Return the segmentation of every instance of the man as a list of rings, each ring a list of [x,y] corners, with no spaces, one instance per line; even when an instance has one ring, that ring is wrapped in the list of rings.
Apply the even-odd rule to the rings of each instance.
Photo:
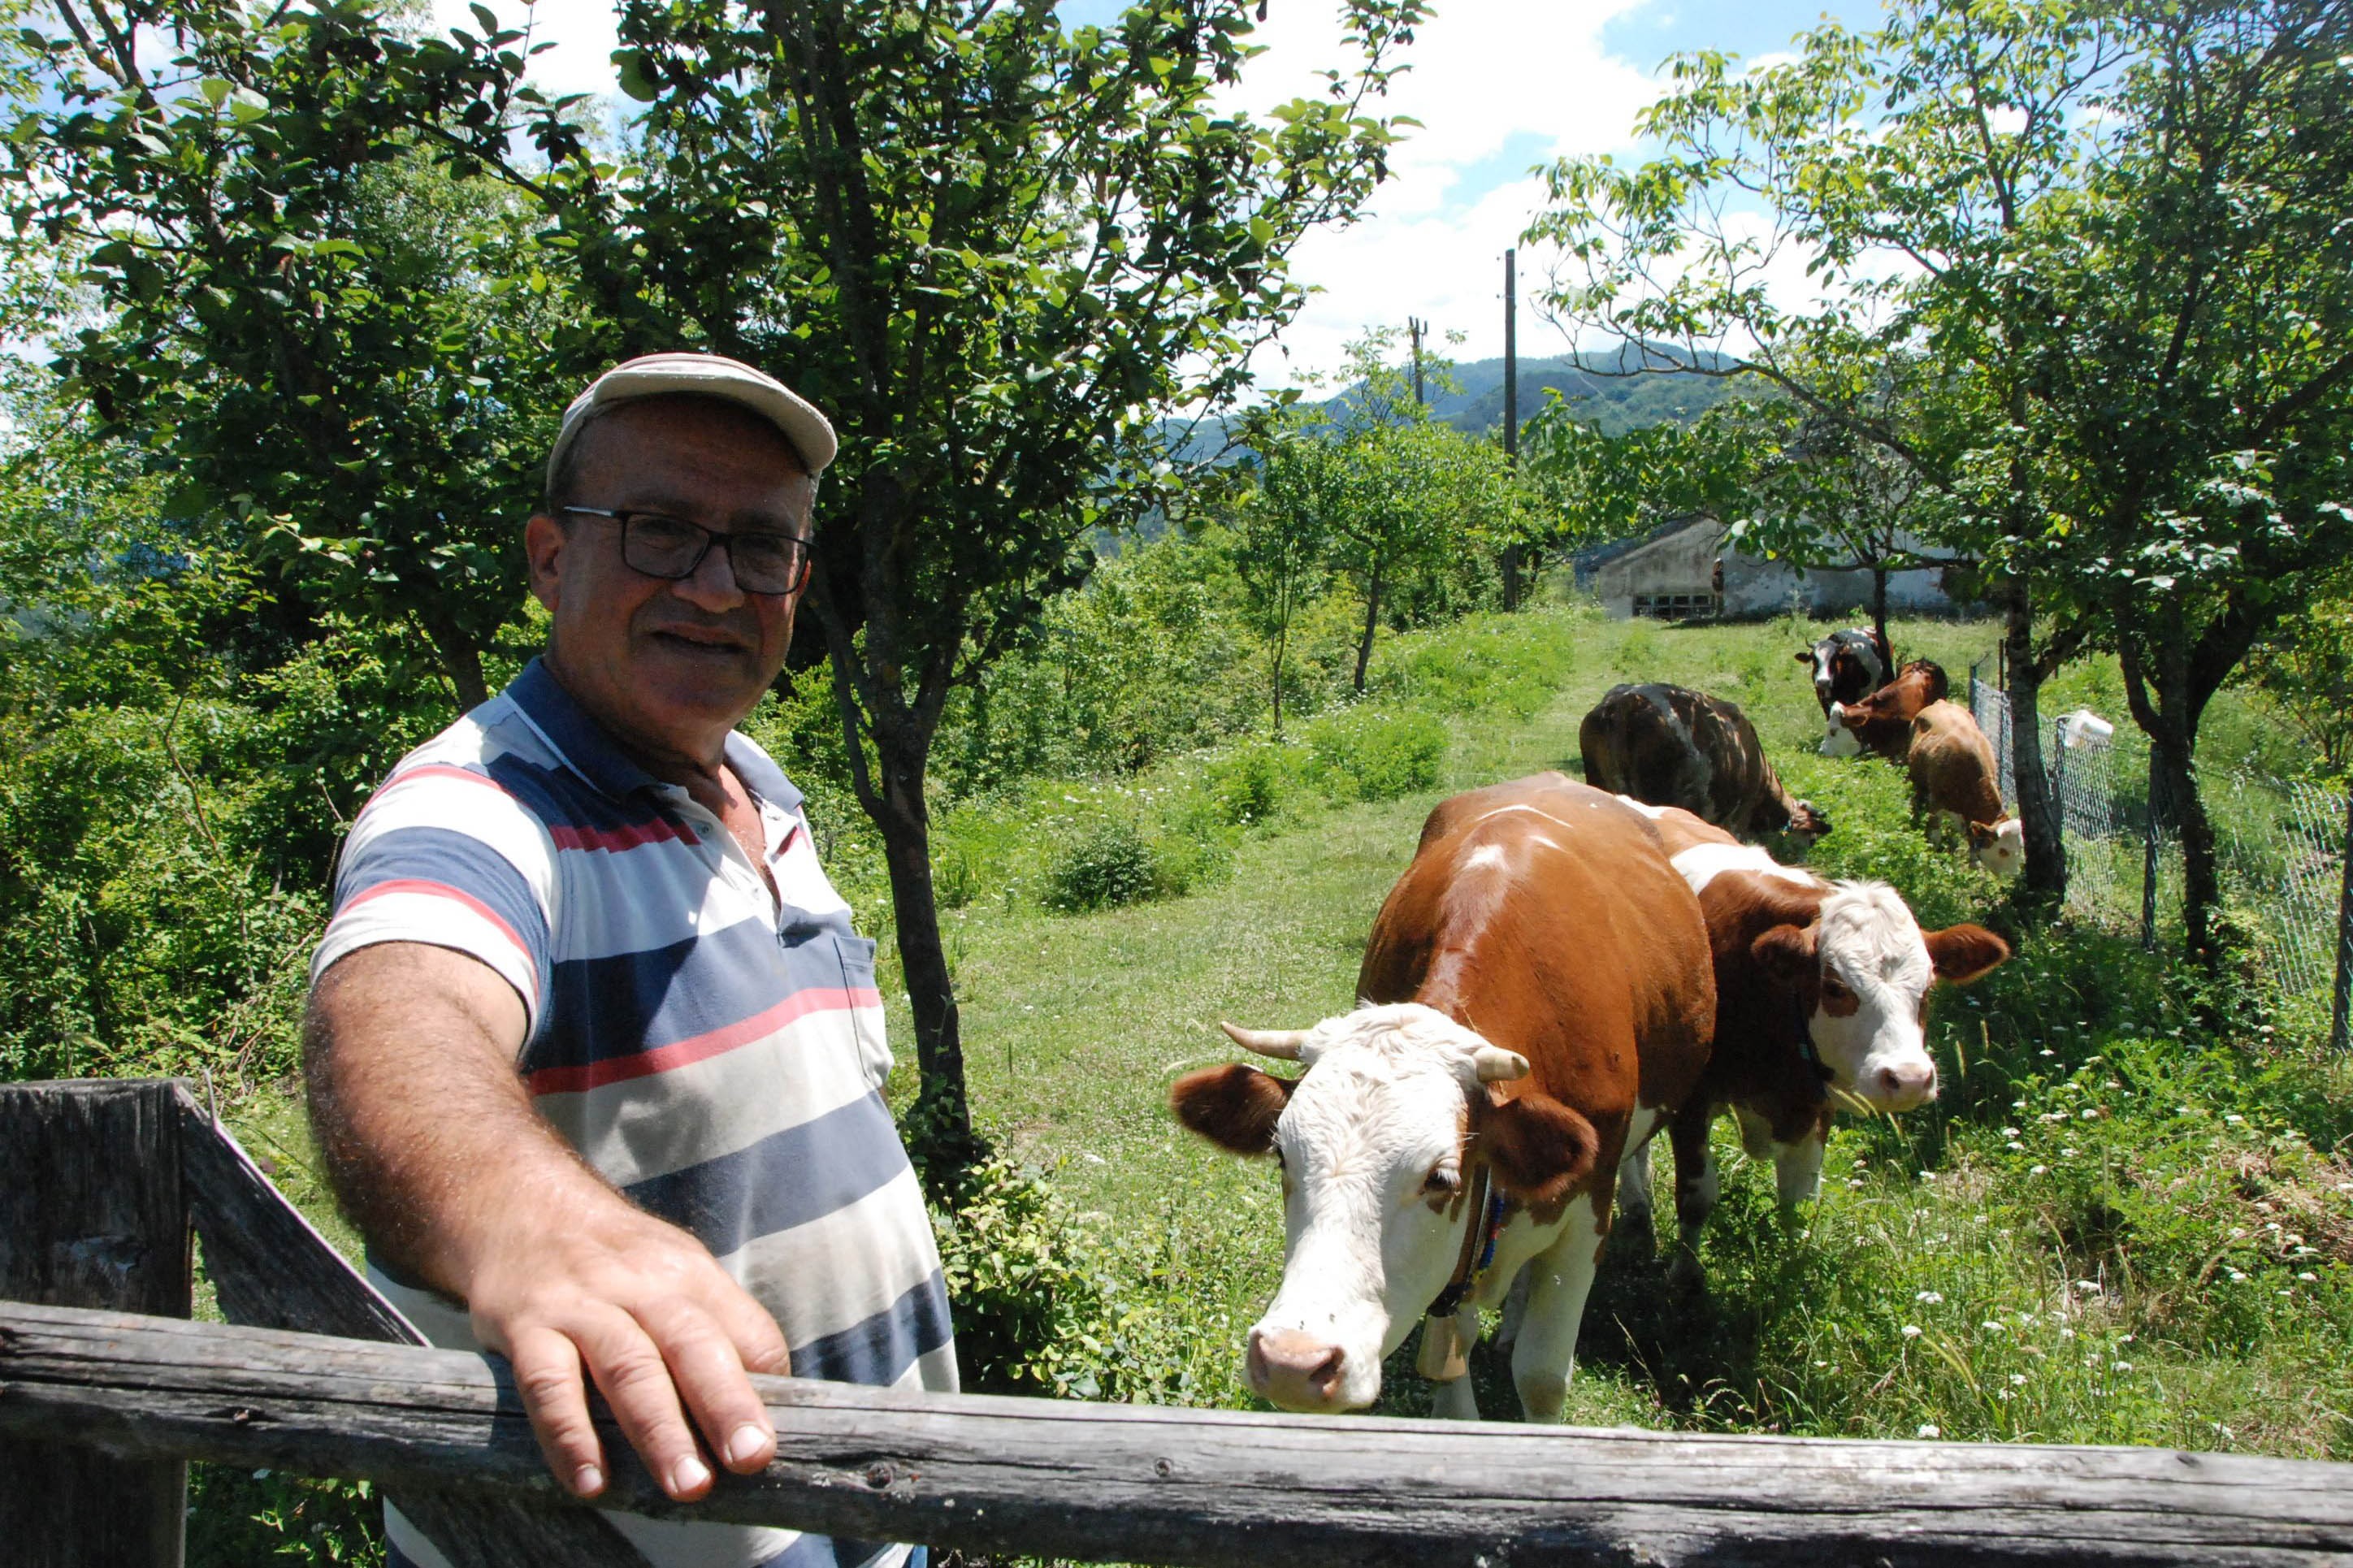
[[[938,1259],[917,1184],[879,1092],[890,1067],[872,957],[818,863],[797,792],[761,749],[734,731],[781,669],[807,568],[817,479],[837,446],[824,417],[776,381],[718,356],[662,353],[614,368],[571,405],[548,464],[545,504],[523,531],[533,590],[552,620],[547,649],[503,692],[401,761],[352,826],[338,875],[334,916],[316,956],[305,1044],[311,1117],[335,1190],[368,1240],[372,1278],[434,1343],[505,1354],[551,1468],[576,1497],[597,1498],[611,1470],[587,1415],[584,1367],[662,1490],[681,1502],[708,1494],[714,1462],[751,1474],[773,1458],[776,1438],[747,1372],[955,1390],[955,1364]],[[607,1514],[657,1567],[901,1563],[909,1549]],[[387,1508],[394,1563],[444,1568],[431,1544]]]

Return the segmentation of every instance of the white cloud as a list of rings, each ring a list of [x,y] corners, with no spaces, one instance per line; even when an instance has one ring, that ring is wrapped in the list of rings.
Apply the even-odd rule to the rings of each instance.
[[[1342,362],[1344,345],[1370,325],[1402,326],[1409,314],[1468,336],[1454,356],[1468,361],[1499,355],[1503,347],[1502,258],[1543,204],[1543,186],[1526,170],[1557,157],[1631,150],[1634,116],[1661,89],[1649,72],[1609,53],[1600,40],[1604,26],[1650,0],[1529,4],[1525,0],[1454,0],[1421,26],[1405,56],[1410,64],[1378,110],[1419,120],[1371,205],[1371,216],[1349,230],[1311,237],[1296,255],[1293,276],[1321,289],[1283,336],[1285,353],[1263,353],[1257,368],[1269,385],[1282,385],[1299,369],[1328,370]],[[1270,48],[1247,68],[1241,102],[1254,110],[1318,88],[1314,71],[1345,63],[1335,5],[1293,0],[1275,6],[1256,37]],[[1563,352],[1567,345],[1527,303],[1544,271],[1542,258],[1523,251],[1520,259],[1520,351],[1530,357]]]

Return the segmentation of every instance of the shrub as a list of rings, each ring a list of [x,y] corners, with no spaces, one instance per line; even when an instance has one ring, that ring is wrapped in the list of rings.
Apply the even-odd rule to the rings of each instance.
[[[1290,754],[1282,747],[1262,743],[1244,746],[1213,762],[1206,772],[1205,787],[1219,819],[1229,826],[1246,826],[1269,821],[1280,808],[1291,781]]]
[[[1333,793],[1343,798],[1367,801],[1388,800],[1436,785],[1449,742],[1446,730],[1439,720],[1423,712],[1387,713],[1361,707],[1331,715],[1308,727],[1307,737],[1314,773]]]
[[[1046,865],[1042,901],[1050,908],[1069,913],[1143,902],[1164,890],[1159,858],[1135,822],[1121,815],[1097,818],[1059,847]]]

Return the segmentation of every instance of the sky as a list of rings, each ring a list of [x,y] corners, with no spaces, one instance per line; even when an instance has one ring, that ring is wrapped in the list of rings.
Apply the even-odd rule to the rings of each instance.
[[[1281,385],[1341,364],[1345,344],[1376,324],[1401,329],[1409,315],[1467,336],[1451,353],[1468,362],[1503,353],[1503,259],[1543,200],[1530,166],[1571,154],[1634,154],[1633,116],[1662,90],[1662,61],[1679,49],[1722,48],[1751,59],[1786,49],[1792,37],[1824,16],[1824,0],[1440,0],[1407,56],[1412,67],[1391,90],[1386,110],[1419,120],[1365,218],[1350,229],[1311,236],[1294,255],[1293,276],[1318,291],[1256,366],[1261,385]],[[1319,0],[1271,0],[1257,37],[1269,51],[1251,63],[1242,87],[1243,105],[1257,110],[1316,89],[1313,72],[1337,62],[1337,5]],[[596,0],[543,0],[533,21],[535,37],[557,45],[536,61],[533,73],[551,90],[612,92],[613,12]],[[1527,358],[1566,353],[1570,345],[1527,301],[1543,279],[1543,257],[1520,254],[1519,352]],[[1073,23],[1105,21],[1118,13],[1118,0],[1061,0],[1060,14]],[[475,26],[465,0],[433,0],[438,23]],[[1829,12],[1859,26],[1874,18],[1876,4],[1850,0]],[[493,8],[512,21],[526,14],[521,0],[494,0]]]

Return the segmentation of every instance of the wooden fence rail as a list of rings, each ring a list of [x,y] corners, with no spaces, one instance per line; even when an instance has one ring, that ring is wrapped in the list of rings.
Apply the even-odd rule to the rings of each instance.
[[[1207,1565],[1805,1564],[2115,1563],[2353,1563],[2353,1466],[2147,1449],[1908,1443],[1601,1431],[1373,1418],[1319,1418],[923,1394],[789,1379],[759,1380],[781,1436],[778,1460],[759,1477],[723,1477],[712,1497],[688,1510],[669,1506],[632,1459],[613,1466],[614,1502],[645,1511],[1081,1560]],[[56,1521],[55,1500],[31,1496],[74,1453],[151,1484],[192,1458],[378,1480],[458,1563],[612,1563],[634,1554],[594,1512],[565,1504],[543,1468],[502,1362],[428,1348],[294,1215],[189,1100],[167,1084],[143,1087],[132,1124],[155,1130],[160,1108],[177,1108],[193,1215],[207,1257],[255,1273],[218,1299],[269,1327],[225,1326],[69,1304],[0,1301],[0,1563],[148,1565],[177,1557],[177,1540],[125,1549],[88,1537],[11,1535],[11,1522]],[[0,1297],[63,1259],[87,1278],[133,1256],[123,1235],[94,1229],[70,1243],[5,1184],[32,1123],[54,1131],[60,1104],[91,1132],[93,1106],[133,1104],[123,1087],[0,1089]],[[354,1338],[291,1331],[325,1317]],[[98,1493],[75,1493],[96,1531]]]

